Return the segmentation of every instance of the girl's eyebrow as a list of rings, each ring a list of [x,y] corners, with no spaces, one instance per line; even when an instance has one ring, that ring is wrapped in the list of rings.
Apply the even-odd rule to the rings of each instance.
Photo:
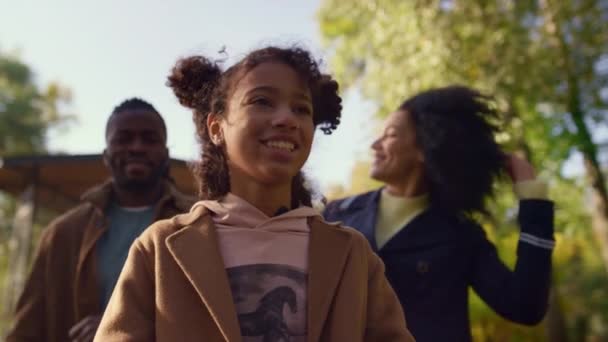
[[[278,93],[279,91],[276,87],[268,86],[259,86],[251,89],[246,92],[245,95],[248,95],[254,92],[260,92],[258,91],[274,93]]]
[[[254,92],[263,91],[275,94],[279,93],[279,92],[278,88],[271,86],[259,86],[251,89],[246,92],[245,95],[248,95]],[[303,92],[297,92],[294,96],[300,100],[311,101],[310,97],[307,93]]]

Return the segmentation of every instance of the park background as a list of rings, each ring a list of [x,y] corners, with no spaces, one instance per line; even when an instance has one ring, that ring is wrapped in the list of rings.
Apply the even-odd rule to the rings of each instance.
[[[475,296],[470,299],[471,321],[475,341],[608,341],[608,201],[606,176],[608,169],[608,0],[369,0],[284,0],[169,1],[149,0],[87,2],[71,0],[41,1],[0,1],[0,158],[7,160],[24,156],[97,154],[104,148],[103,128],[112,108],[133,95],[151,102],[165,118],[169,130],[168,144],[173,158],[196,160],[198,150],[190,112],[179,104],[164,82],[177,58],[197,53],[226,60],[227,65],[251,50],[269,44],[285,46],[296,44],[310,49],[340,81],[344,107],[340,128],[328,137],[319,132],[306,171],[314,189],[332,199],[378,187],[368,176],[371,142],[379,132],[383,118],[405,98],[427,88],[457,83],[468,85],[495,96],[497,108],[504,114],[501,123],[504,132],[496,137],[506,148],[529,158],[549,185],[551,198],[556,202],[556,245],[550,310],[542,324],[531,328],[509,323],[497,316]],[[15,297],[14,281],[23,278],[27,268],[12,272],[15,253],[30,261],[41,230],[57,213],[39,202],[25,249],[18,244],[20,223],[15,218],[21,199],[8,192],[1,192],[0,203],[0,337],[10,323]],[[497,197],[490,202],[491,214],[480,219],[504,261],[513,267],[519,231],[515,223],[517,205],[508,184],[497,184]]]

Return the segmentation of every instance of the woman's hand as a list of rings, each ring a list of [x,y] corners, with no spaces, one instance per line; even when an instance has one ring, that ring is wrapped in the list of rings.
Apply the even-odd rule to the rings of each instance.
[[[506,169],[513,183],[517,183],[519,182],[532,180],[536,179],[534,167],[525,159],[518,156],[512,153],[506,154]]]

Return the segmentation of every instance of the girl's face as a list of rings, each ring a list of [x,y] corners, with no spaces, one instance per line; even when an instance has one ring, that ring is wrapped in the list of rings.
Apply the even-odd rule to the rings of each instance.
[[[248,72],[235,84],[227,102],[227,109],[224,116],[210,115],[207,122],[212,141],[223,141],[230,171],[231,185],[237,178],[239,182],[250,181],[267,185],[282,185],[291,184],[292,179],[299,171],[307,159],[311,148],[314,132],[312,100],[309,87],[290,66],[279,62],[264,62]]]

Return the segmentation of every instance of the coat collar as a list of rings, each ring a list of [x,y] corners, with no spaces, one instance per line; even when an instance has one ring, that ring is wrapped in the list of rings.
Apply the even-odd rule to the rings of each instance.
[[[112,196],[112,180],[107,181],[90,189],[81,196],[81,200],[87,202],[92,205],[92,214],[90,219],[84,230],[82,242],[78,259],[78,273],[80,271],[99,239],[107,229],[107,221],[104,212],[111,200]],[[180,193],[173,185],[168,182],[164,182],[162,195],[159,201],[155,205],[155,214],[154,218],[158,219],[164,208],[171,207],[175,208],[176,212],[183,211],[187,211],[193,200],[187,196]]]
[[[106,208],[112,198],[113,188],[113,181],[110,178],[101,184],[91,188],[84,193],[81,197],[81,201],[91,203],[93,206],[102,211]],[[187,211],[195,200],[195,199],[182,193],[169,181],[163,181],[162,188],[162,195],[157,204],[158,208],[164,206],[166,202],[173,201],[175,205],[175,207],[183,211]]]
[[[390,239],[386,243],[380,251],[422,248],[420,247],[442,243],[453,238],[457,232],[452,229],[459,226],[455,222],[456,218],[450,215],[446,214],[430,205],[426,210],[407,224],[407,228],[401,230]],[[338,207],[339,213],[339,217],[343,220],[345,225],[353,227],[362,233],[367,239],[375,252],[379,253],[375,237],[375,228],[378,217],[378,213],[381,194],[383,187],[375,190],[359,195],[348,198],[340,202]]]
[[[80,298],[82,293],[87,292],[85,288],[94,288],[95,290],[90,292],[98,292],[97,284],[96,265],[90,261],[96,259],[92,257],[98,241],[107,229],[107,221],[104,212],[111,200],[112,196],[112,179],[107,181],[88,190],[81,196],[81,201],[85,202],[88,207],[87,213],[91,213],[85,218],[86,222],[83,229],[83,236],[78,255],[76,270],[76,298]],[[179,192],[179,190],[169,182],[165,181],[163,185],[163,194],[155,206],[155,219],[159,219],[161,214],[168,208],[174,208],[175,212],[180,212],[187,211],[194,201],[194,199]],[[80,307],[83,300],[79,299],[75,301],[77,318],[82,318],[81,313],[87,311]],[[96,299],[86,299],[95,302],[95,311],[99,310],[100,305]]]
[[[217,235],[207,209],[198,205],[190,213],[176,218],[178,226],[185,226],[167,238],[166,244],[171,254],[198,294],[203,304],[207,307],[215,322],[227,341],[241,341],[240,327],[228,279],[219,248]],[[311,219],[311,228],[309,248],[308,289],[308,341],[318,341],[331,306],[332,300],[340,282],[340,277],[350,251],[351,235],[341,228],[332,226],[318,219]]]
[[[90,219],[89,224],[86,225],[80,250],[78,264],[79,270],[99,239],[107,229],[107,224],[104,212],[112,197],[112,180],[107,181],[90,189],[81,196],[81,200],[90,203],[92,206],[93,214]],[[155,219],[158,219],[162,212],[163,208],[174,207],[176,212],[187,211],[193,202],[193,199],[180,193],[170,182],[166,181],[163,184],[163,190],[161,198],[155,205]]]

